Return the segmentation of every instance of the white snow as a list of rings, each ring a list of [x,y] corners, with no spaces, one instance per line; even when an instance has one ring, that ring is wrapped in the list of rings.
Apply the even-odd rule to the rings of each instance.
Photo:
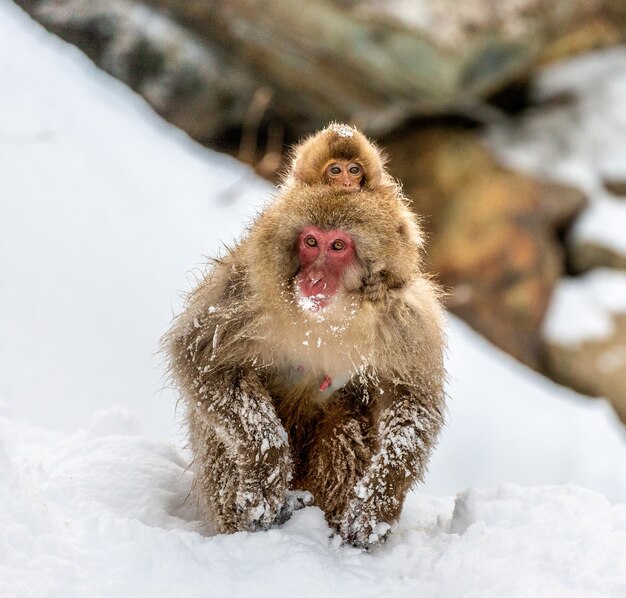
[[[329,124],[328,129],[336,133],[341,137],[348,138],[353,137],[354,133],[353,129],[349,126],[337,123],[334,123],[330,125]]]
[[[190,290],[189,269],[203,267],[205,255],[213,255],[240,233],[241,223],[251,216],[271,191],[232,159],[214,154],[208,160],[205,151],[179,131],[163,125],[141,100],[116,81],[95,69],[76,49],[30,25],[9,1],[0,3],[0,70],[3,74],[0,116],[0,291],[2,298],[0,357],[0,396],[10,401],[15,416],[69,432],[86,424],[95,406],[107,406],[113,401],[138,410],[148,427],[171,431],[172,394],[166,390],[159,358],[155,356],[159,338],[180,305],[180,290]],[[58,410],[59,400],[72,396],[72,410]]]
[[[154,116],[142,100],[97,70],[80,53],[44,32],[7,0],[0,0],[0,70],[4,75],[0,114],[0,594],[3,598],[44,597],[294,596],[581,596],[622,596],[626,594],[626,437],[606,402],[592,402],[549,382],[497,351],[456,319],[450,318],[450,413],[425,486],[410,494],[398,527],[385,545],[367,553],[339,545],[316,507],[301,509],[281,528],[262,533],[213,536],[207,523],[198,521],[187,499],[191,480],[182,438],[173,435],[175,395],[163,387],[160,359],[154,356],[159,338],[180,305],[176,290],[191,288],[184,273],[234,237],[270,190],[234,161],[204,150]]]
[[[562,279],[557,286],[544,323],[544,335],[547,340],[562,345],[574,346],[588,340],[600,340],[610,337],[614,331],[613,314],[626,314],[626,272],[602,268],[593,271],[581,277]]]
[[[626,501],[626,435],[610,406],[605,401],[593,401],[555,384],[521,365],[511,357],[497,350],[458,320],[451,318],[448,367],[450,378],[448,386],[450,413],[439,444],[430,466],[424,491],[437,494],[452,494],[468,486],[493,486],[507,480],[524,485],[538,485],[574,483],[599,491],[613,501]]]

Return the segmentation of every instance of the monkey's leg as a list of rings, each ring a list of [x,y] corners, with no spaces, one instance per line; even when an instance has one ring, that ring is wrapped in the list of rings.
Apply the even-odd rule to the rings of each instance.
[[[330,525],[338,529],[341,517],[350,498],[354,487],[363,474],[370,458],[370,452],[367,439],[369,424],[367,418],[337,402],[328,406],[320,423],[316,429],[313,443],[310,449],[306,467],[306,474],[302,482],[302,487],[313,494],[315,503],[323,510]]]
[[[353,488],[350,499],[341,520],[340,533],[344,541],[360,547],[367,547],[383,540],[399,517],[406,493],[415,482],[422,479],[430,453],[443,422],[443,415],[440,409],[440,401],[426,400],[408,389],[397,386],[394,391],[399,395],[380,412],[375,427],[375,450],[362,476]]]
[[[269,395],[253,373],[249,373],[244,376],[238,375],[211,386],[206,382],[195,404],[191,405],[189,414],[191,441],[194,457],[194,491],[203,507],[214,515],[219,532],[251,531],[268,528],[277,518],[284,506],[288,484],[292,474],[292,463],[286,433],[276,414]]]

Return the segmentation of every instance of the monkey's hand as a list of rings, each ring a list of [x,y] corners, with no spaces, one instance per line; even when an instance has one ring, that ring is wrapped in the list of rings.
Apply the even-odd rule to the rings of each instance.
[[[378,458],[372,465],[354,489],[354,496],[350,501],[340,523],[339,532],[344,541],[354,546],[362,548],[368,548],[375,544],[384,542],[396,519],[401,506],[398,500],[393,494],[385,481],[380,476],[380,465]]]
[[[387,535],[399,518],[406,493],[413,483],[421,478],[434,440],[443,422],[442,417],[437,409],[429,409],[419,401],[419,397],[409,394],[399,398],[381,412],[377,431],[378,447],[363,475],[354,488],[353,495],[343,515],[339,529],[340,534],[345,541],[355,546],[365,548],[384,541]]]
[[[286,494],[286,499],[282,509],[275,521],[274,524],[279,526],[288,521],[293,513],[305,507],[313,504],[314,498],[311,492],[299,490],[288,490]]]
[[[378,264],[372,263],[367,265],[367,272],[363,279],[362,295],[368,300],[376,302],[382,300],[387,292],[387,288],[383,281],[383,264]]]
[[[285,508],[287,487],[292,473],[292,465],[286,432],[276,414],[268,393],[253,372],[230,380],[205,393],[203,400],[197,402],[197,415],[205,432],[205,450],[201,458],[202,467],[198,472],[200,486],[205,492],[209,507],[216,515],[217,522],[221,531],[252,531],[268,528],[279,519]]]

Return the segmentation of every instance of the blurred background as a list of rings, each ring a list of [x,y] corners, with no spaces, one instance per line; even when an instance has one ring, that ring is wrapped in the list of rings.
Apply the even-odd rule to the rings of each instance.
[[[391,173],[401,181],[428,233],[428,267],[448,291],[447,306],[481,334],[521,362],[563,384],[588,395],[607,397],[626,422],[626,37],[626,3],[621,0],[477,0],[461,3],[454,0],[309,0],[300,3],[281,0],[15,0],[38,22],[85,53],[95,64],[139,93],[160,115],[209,148],[231,154],[271,182],[277,182],[290,144],[334,120],[354,124],[386,148]],[[236,184],[222,199],[240,191]]]
[[[536,371],[587,395],[607,397],[626,422],[626,3],[621,0],[475,0],[461,4],[453,0],[311,0],[296,2],[280,0],[16,0],[35,20],[85,53],[94,63],[135,90],[163,117],[209,148],[231,154],[271,182],[278,181],[290,144],[334,120],[355,124],[387,150],[390,172],[399,179],[428,232],[427,266],[447,290],[447,307],[490,341]],[[220,196],[226,202],[240,191],[236,184]]]

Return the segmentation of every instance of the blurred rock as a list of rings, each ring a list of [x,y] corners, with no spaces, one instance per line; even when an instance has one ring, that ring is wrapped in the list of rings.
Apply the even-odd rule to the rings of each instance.
[[[457,128],[435,127],[411,133],[386,145],[391,155],[391,171],[404,182],[404,188],[431,235],[428,250],[428,264],[449,292],[447,303],[450,308],[497,345],[532,367],[540,369],[542,358],[541,324],[554,286],[564,270],[564,255],[556,234],[566,228],[585,204],[585,197],[577,190],[559,185],[541,183],[499,165],[487,150],[476,132]]]
[[[622,179],[606,179],[603,181],[603,185],[608,192],[615,196],[619,197],[626,198],[626,180]]]
[[[202,40],[166,17],[134,0],[104,0],[97,2],[86,0],[15,0],[53,32],[79,47],[101,68],[127,84],[146,99],[159,114],[200,141],[210,141],[229,128],[239,127],[244,120],[255,93],[261,84],[220,47],[207,39]]]
[[[615,178],[602,180],[603,189],[609,193],[608,198],[604,197],[600,200],[613,211],[604,217],[602,223],[606,238],[601,238],[596,234],[590,238],[586,235],[574,235],[567,241],[566,248],[568,252],[570,269],[575,273],[580,274],[588,272],[596,268],[611,268],[619,270],[626,270],[626,245],[616,241],[616,234],[608,235],[607,224],[612,224],[613,228],[617,227],[617,237],[626,233],[620,230],[620,223],[624,222],[623,208],[626,207],[626,180]]]
[[[626,41],[626,3],[621,0],[614,0],[603,3],[601,10],[586,19],[573,29],[549,44],[542,54],[540,63],[545,64],[565,59],[584,53],[621,44]]]
[[[246,108],[255,87],[267,86],[274,98],[267,110],[297,135],[310,132],[335,119],[352,122],[373,136],[387,133],[414,115],[458,112],[483,114],[484,98],[531,70],[548,46],[586,22],[610,0],[517,0],[513,3],[482,0],[460,3],[455,0],[374,0],[286,2],[282,0],[231,0],[227,2],[200,0],[16,0],[22,6],[53,31],[84,49],[99,65],[133,86],[162,114],[201,140],[210,139],[233,124],[244,127]]]
[[[588,395],[605,397],[610,400],[621,418],[626,424],[626,314],[613,314],[614,332],[607,338],[587,341],[573,346],[565,346],[549,340],[546,344],[546,354],[548,373],[554,380]]]
[[[605,267],[617,269],[626,270],[626,254],[620,253],[616,249],[587,241],[574,240],[568,248],[572,270],[577,273],[584,273],[599,267]]]

